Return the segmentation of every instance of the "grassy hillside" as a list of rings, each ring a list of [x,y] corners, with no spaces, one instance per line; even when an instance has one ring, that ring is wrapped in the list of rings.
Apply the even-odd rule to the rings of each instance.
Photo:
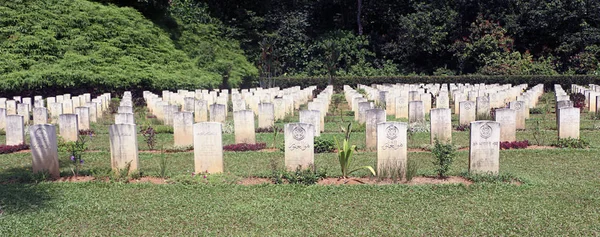
[[[45,1],[0,1],[0,91],[10,94],[14,92],[29,93],[48,92],[48,89],[63,91],[74,89],[81,91],[97,90],[106,91],[128,89],[162,89],[216,87],[221,84],[224,73],[214,68],[180,48],[176,38],[174,41],[170,34],[145,18],[135,9],[112,6],[81,0],[62,1],[58,0]],[[198,34],[209,34],[213,36],[194,35],[186,37],[195,39],[198,44],[209,45],[213,42],[229,42],[225,50],[237,57],[237,61],[230,60],[230,67],[235,69],[239,64],[244,69],[229,76],[229,83],[235,85],[240,83],[242,77],[250,77],[256,74],[256,69],[241,55],[241,51],[235,41],[221,38],[217,28],[199,24],[178,26],[184,35],[191,34],[184,28],[203,27],[210,29]]]

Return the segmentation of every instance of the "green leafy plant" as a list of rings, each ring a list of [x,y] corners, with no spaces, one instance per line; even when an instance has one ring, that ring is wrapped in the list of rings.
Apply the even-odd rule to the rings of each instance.
[[[110,178],[111,181],[114,182],[121,182],[128,183],[129,181],[129,177],[131,164],[131,160],[130,162],[127,162],[123,168],[119,169],[115,169],[113,173]]]
[[[589,142],[583,139],[567,138],[562,138],[564,139],[559,139],[554,143],[551,145],[553,146],[561,148],[571,148],[584,149],[589,147]]]
[[[66,151],[70,153],[70,159],[73,165],[72,171],[76,178],[79,174],[80,169],[84,162],[82,158],[83,154],[87,149],[86,142],[91,141],[92,137],[93,137],[93,133],[86,134],[80,133],[76,142],[67,142],[65,146],[66,146]]]
[[[168,161],[165,154],[163,150],[161,148],[160,158],[158,162],[159,166],[159,177],[164,178],[168,177],[167,176]]]
[[[406,175],[406,181],[409,182],[417,175],[418,169],[418,164],[416,160],[414,159],[409,158],[408,160],[407,158]]]
[[[349,139],[351,134],[351,130],[352,124],[350,123],[345,130],[342,128],[345,132],[345,137],[340,145],[340,143],[335,136],[334,138],[335,142],[338,149],[338,161],[340,165],[342,174],[342,178],[348,178],[348,175],[356,171],[363,169],[369,170],[374,177],[376,174],[374,170],[371,166],[363,166],[353,170],[349,170],[351,166],[352,162],[352,154],[356,149],[356,145],[349,145]]]
[[[541,127],[541,121],[538,119],[536,119],[533,124],[534,124],[534,126],[532,134],[536,143],[536,145],[541,146],[545,141],[545,132]]]
[[[314,142],[314,152],[317,153],[322,153],[333,152],[334,150],[334,143],[332,140],[321,137],[315,137]]]
[[[446,144],[442,143],[437,139],[435,139],[434,148],[433,146],[432,152],[435,159],[433,163],[436,167],[435,170],[439,178],[446,178],[447,174],[455,156],[456,148],[451,144]]]

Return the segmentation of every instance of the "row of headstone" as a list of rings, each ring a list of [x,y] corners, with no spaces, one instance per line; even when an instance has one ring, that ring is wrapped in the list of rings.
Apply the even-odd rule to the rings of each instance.
[[[14,114],[8,112],[13,103],[19,102],[21,98],[17,96],[12,100],[8,101],[4,98],[0,98],[0,106],[8,106],[4,108],[0,108],[0,127],[6,131],[6,145],[16,145],[25,143],[24,129],[27,124],[39,125],[52,123],[61,125],[59,135],[63,137],[65,141],[76,141],[78,136],[79,130],[86,130],[90,129],[90,122],[96,122],[97,120],[108,107],[108,103],[110,100],[110,94],[104,94],[92,100],[89,94],[85,94],[71,98],[71,94],[66,94],[54,97],[49,97],[45,99],[40,96],[36,96],[33,110],[33,121],[30,121],[29,107],[30,98],[22,98],[24,103],[19,103],[15,105],[20,109],[20,113]],[[71,113],[64,113],[63,107],[71,108]],[[45,106],[47,105],[54,109],[48,110]],[[73,110],[72,104],[77,105]],[[52,118],[49,118],[49,111]]]

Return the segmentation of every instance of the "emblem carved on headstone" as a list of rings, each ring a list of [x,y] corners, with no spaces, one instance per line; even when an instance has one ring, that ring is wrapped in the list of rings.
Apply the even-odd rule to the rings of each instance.
[[[485,124],[480,127],[480,134],[482,138],[486,139],[490,137],[492,133],[492,129],[490,125]]]
[[[292,129],[293,138],[296,140],[301,141],[305,139],[306,133],[305,129],[300,126],[295,126],[293,130]]]

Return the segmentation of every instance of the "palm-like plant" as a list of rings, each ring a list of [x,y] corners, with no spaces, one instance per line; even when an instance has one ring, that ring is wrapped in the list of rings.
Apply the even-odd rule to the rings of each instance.
[[[369,170],[372,175],[376,176],[374,169],[370,166],[363,166],[353,170],[349,170],[351,166],[352,162],[352,155],[355,149],[356,149],[356,145],[350,145],[349,140],[350,135],[351,131],[351,125],[350,123],[345,131],[345,137],[341,145],[335,136],[334,139],[338,148],[338,160],[340,164],[342,174],[342,178],[347,179],[348,175],[356,171],[363,169]]]

